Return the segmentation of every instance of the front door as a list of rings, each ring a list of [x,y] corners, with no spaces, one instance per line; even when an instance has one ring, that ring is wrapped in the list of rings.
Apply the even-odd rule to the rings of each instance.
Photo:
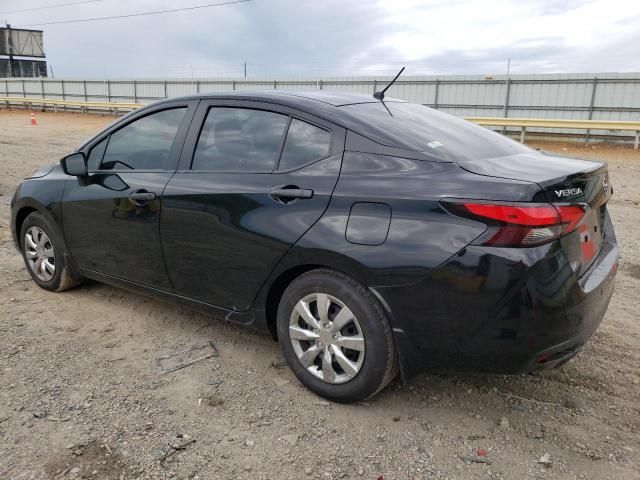
[[[164,290],[171,290],[163,259],[159,233],[159,224],[162,192],[174,172],[187,129],[189,104],[179,104],[132,116],[130,120],[116,125],[87,149],[89,177],[69,179],[64,192],[62,212],[66,243],[75,262],[81,268]]]
[[[320,217],[326,208],[338,178],[344,144],[344,130],[287,108],[256,102],[229,101],[201,102],[186,141],[179,169],[170,181],[164,193],[161,217],[161,235],[167,268],[176,293],[210,304],[238,311],[248,309],[269,274],[286,252]]]

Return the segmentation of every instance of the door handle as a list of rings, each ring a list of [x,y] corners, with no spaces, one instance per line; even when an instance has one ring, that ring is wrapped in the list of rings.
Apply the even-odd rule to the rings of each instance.
[[[302,189],[294,186],[292,187],[282,187],[273,189],[269,191],[269,195],[275,200],[282,203],[287,203],[292,201],[296,199],[309,199],[313,197],[314,193],[313,189]]]
[[[145,190],[137,190],[139,191],[132,192],[129,196],[129,200],[134,204],[139,206],[143,206],[146,202],[154,200],[156,198],[156,194],[152,192],[148,192]]]

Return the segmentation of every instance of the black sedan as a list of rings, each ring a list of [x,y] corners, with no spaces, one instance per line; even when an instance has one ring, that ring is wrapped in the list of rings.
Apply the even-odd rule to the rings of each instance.
[[[63,291],[88,278],[174,301],[271,333],[280,343],[285,358],[298,379],[316,393],[334,401],[353,402],[368,398],[386,386],[399,370],[404,378],[428,370],[516,373],[560,365],[572,357],[598,327],[612,295],[619,251],[606,205],[612,194],[605,164],[549,156],[477,126],[430,108],[397,100],[338,93],[230,93],[174,98],[156,103],[119,119],[59,163],[40,169],[20,184],[12,201],[11,225],[14,238],[35,283],[48,290]]]

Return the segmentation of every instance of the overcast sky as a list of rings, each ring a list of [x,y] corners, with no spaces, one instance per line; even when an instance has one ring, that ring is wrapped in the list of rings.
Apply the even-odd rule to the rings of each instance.
[[[251,0],[251,2],[180,12],[112,20],[28,27],[43,30],[45,51],[56,76],[95,78],[110,77],[241,77],[246,60],[248,77],[392,75],[402,66],[407,65],[406,75],[503,74],[511,57],[511,73],[603,72],[640,71],[640,0],[442,0],[422,1],[400,0]],[[76,0],[0,0],[0,20],[19,26],[66,20],[129,14],[215,3],[225,0],[98,0],[76,5],[18,13],[12,11],[80,1]]]

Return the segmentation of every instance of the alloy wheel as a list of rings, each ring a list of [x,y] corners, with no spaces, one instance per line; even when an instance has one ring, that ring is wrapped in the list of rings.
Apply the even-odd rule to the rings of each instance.
[[[55,273],[55,256],[53,244],[47,234],[41,228],[33,226],[27,230],[25,237],[25,253],[29,267],[33,273],[39,279],[46,282],[50,281],[53,277]]]
[[[330,384],[339,384],[347,382],[355,377],[361,369],[365,354],[365,342],[361,327],[352,311],[336,297],[323,293],[313,293],[302,298],[294,307],[289,321],[289,337],[298,359],[307,370],[316,377]]]

